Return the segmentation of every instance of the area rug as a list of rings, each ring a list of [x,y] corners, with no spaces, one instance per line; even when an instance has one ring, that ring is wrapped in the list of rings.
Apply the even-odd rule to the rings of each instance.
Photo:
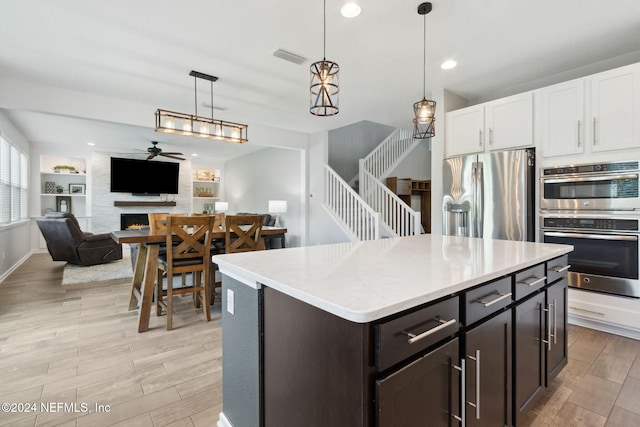
[[[133,276],[131,260],[128,256],[123,259],[104,264],[89,266],[81,266],[67,263],[64,268],[62,284],[67,285],[119,279],[128,278]]]

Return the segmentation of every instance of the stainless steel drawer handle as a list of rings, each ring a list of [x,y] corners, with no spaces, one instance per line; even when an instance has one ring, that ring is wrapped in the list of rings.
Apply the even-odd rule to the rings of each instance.
[[[476,400],[475,402],[467,401],[467,404],[474,408],[475,407],[476,419],[480,419],[480,392],[481,388],[480,383],[481,378],[480,369],[480,350],[475,350],[475,356],[468,356],[466,357],[475,362],[476,366],[475,374],[476,372],[475,381],[475,394]]]
[[[545,281],[547,278],[546,276],[538,277],[534,276],[520,281],[517,283],[521,284],[525,284],[529,286],[534,286],[540,283]]]
[[[563,265],[559,265],[551,268],[551,270],[552,270],[557,273],[561,273],[568,270],[571,266],[572,265],[567,265],[561,266]]]
[[[416,335],[411,333],[405,332],[409,338],[408,341],[409,344],[412,344],[437,332],[444,329],[449,326],[454,325],[457,321],[456,319],[452,319],[448,321],[446,321],[439,319],[434,319],[441,323],[440,325],[435,327],[420,334]]]
[[[460,378],[462,386],[460,389],[460,400],[465,403],[466,399],[466,387],[464,386],[466,383],[466,373],[465,360],[463,357],[460,361],[460,366],[452,365],[452,368],[460,372]],[[460,422],[460,427],[466,427],[466,409],[462,405],[460,416],[458,416],[452,413],[451,416],[456,420]],[[452,405],[453,408],[457,405]]]
[[[499,297],[487,302],[488,301],[480,300],[476,300],[473,302],[481,303],[485,307],[489,307],[494,304],[512,296],[511,292],[506,293],[502,293],[498,291],[495,291],[491,294],[495,294],[499,295]]]

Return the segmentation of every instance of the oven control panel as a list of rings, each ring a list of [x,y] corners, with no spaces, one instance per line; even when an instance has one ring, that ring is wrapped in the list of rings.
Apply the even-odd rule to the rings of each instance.
[[[543,220],[543,227],[551,229],[583,229],[602,230],[625,231],[639,231],[639,221],[636,219],[597,218],[579,217],[545,217]]]
[[[637,171],[639,168],[639,161],[628,161],[626,162],[604,163],[566,166],[561,167],[545,168],[542,172],[543,176],[560,175],[569,175],[587,173],[610,172],[618,172]]]

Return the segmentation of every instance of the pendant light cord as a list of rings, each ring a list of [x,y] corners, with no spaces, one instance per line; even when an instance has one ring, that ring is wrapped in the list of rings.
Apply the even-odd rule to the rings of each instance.
[[[423,44],[424,49],[423,54],[423,98],[426,99],[426,15],[427,14],[423,15],[423,38],[424,46]]]
[[[326,0],[324,0],[323,7],[323,60],[326,60]]]

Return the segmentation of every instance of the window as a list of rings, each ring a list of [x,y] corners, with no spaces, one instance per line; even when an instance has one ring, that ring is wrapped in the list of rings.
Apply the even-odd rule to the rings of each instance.
[[[28,218],[28,165],[27,156],[14,146],[4,137],[0,136],[0,224],[4,224]]]

